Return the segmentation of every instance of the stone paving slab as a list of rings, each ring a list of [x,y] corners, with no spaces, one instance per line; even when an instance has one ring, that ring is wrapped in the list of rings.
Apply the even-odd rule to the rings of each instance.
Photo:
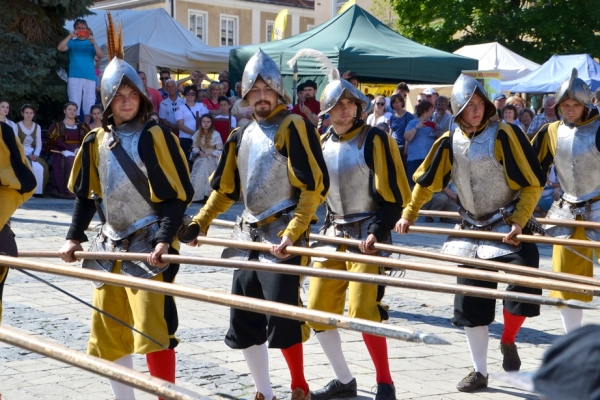
[[[454,385],[470,371],[471,363],[463,331],[451,325],[453,295],[397,288],[387,288],[384,300],[390,307],[390,323],[440,335],[453,344],[448,346],[432,346],[389,340],[389,359],[399,399],[462,399],[469,398],[492,399],[536,399],[536,396],[494,380],[494,374],[502,372],[499,339],[502,329],[501,305],[498,301],[496,321],[490,325],[489,366],[490,388],[473,394],[458,393]],[[253,399],[254,388],[241,352],[229,349],[222,341],[228,326],[229,308],[183,299],[177,299],[180,323],[177,335],[182,340],[177,349],[177,384],[200,394],[214,398]],[[79,351],[85,351],[89,332],[90,309],[51,288],[15,270],[10,270],[4,293],[4,324],[64,345]],[[0,392],[3,400],[56,399],[74,399],[99,400],[112,398],[107,380],[57,361],[24,350],[0,343]],[[72,201],[45,198],[31,200],[15,213],[12,223],[20,250],[58,250],[62,245],[71,218]],[[558,309],[544,306],[540,317],[527,320],[517,339],[524,370],[532,371],[538,367],[544,352],[563,333]],[[350,367],[358,382],[360,400],[373,399],[376,386],[374,368],[359,333],[341,330],[344,351]],[[182,265],[176,280],[177,284],[222,292],[230,292],[232,269],[201,266]],[[333,378],[333,373],[315,338],[311,337],[305,344],[305,372],[311,388],[318,388]],[[289,398],[289,373],[279,350],[270,350],[271,381],[279,399]],[[38,274],[44,278],[86,301],[91,301],[93,290],[91,283],[68,278]],[[423,249],[438,250],[445,239],[442,235],[394,235],[394,242]],[[207,257],[219,257],[221,248],[204,246],[200,248],[183,247],[181,253]],[[407,271],[406,278],[437,282],[454,283],[453,277]],[[540,245],[541,268],[550,269],[551,247]],[[229,238],[230,230],[214,226],[210,232],[211,236]],[[236,203],[222,218],[232,220],[241,212],[242,206]],[[134,365],[137,370],[147,372],[144,356],[134,355]],[[600,311],[585,311],[584,322],[597,321]],[[152,399],[156,397],[136,391],[137,399]],[[307,279],[301,296],[305,301],[309,289]],[[188,212],[195,213],[200,206],[194,203]],[[427,226],[450,227],[446,224],[434,223]]]

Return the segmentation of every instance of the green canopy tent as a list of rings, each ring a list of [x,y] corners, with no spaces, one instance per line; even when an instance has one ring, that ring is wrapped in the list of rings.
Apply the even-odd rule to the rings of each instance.
[[[282,72],[286,91],[291,95],[292,85],[292,70],[285,64],[300,49],[309,48],[318,50],[328,56],[340,72],[351,70],[357,73],[362,82],[417,82],[437,84],[453,84],[462,70],[478,70],[478,60],[452,54],[424,46],[403,37],[385,25],[359,6],[354,5],[335,18],[306,32],[278,41],[246,46],[231,50],[229,60],[230,82],[240,81],[246,63],[259,47],[274,60]],[[326,79],[317,62],[306,58],[300,58],[298,62],[300,82],[310,79],[316,81],[320,89],[324,88]]]

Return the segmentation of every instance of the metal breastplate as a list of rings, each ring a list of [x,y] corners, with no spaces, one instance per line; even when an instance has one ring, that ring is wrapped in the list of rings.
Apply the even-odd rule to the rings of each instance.
[[[507,183],[503,166],[495,158],[494,149],[498,126],[498,122],[490,122],[488,126],[482,133],[471,140],[463,135],[459,127],[455,130],[452,143],[453,163],[452,178],[456,186],[461,205],[471,214],[477,218],[494,212],[518,197],[519,191],[512,190]]]
[[[570,128],[562,122],[559,124],[556,153],[554,159],[555,168],[563,191],[562,197],[568,202],[575,203],[589,200],[600,195],[600,175],[596,172],[600,171],[600,153],[596,146],[596,135],[600,126],[600,119],[596,120],[584,126]]]
[[[247,222],[253,223],[264,219],[298,203],[299,197],[298,190],[291,185],[288,176],[288,170],[287,157],[282,156],[276,148],[274,141],[275,135],[282,122],[290,113],[283,112],[259,123],[254,121],[244,130],[237,157],[238,161],[238,167],[245,206],[242,216]]]
[[[352,139],[344,142],[334,141],[330,139],[326,141],[323,147],[323,155],[329,173],[330,183],[330,189],[327,199],[327,203],[330,209],[336,217],[336,222],[341,224],[348,223],[371,217],[379,207],[373,196],[370,181],[370,170],[365,161],[364,144],[359,150],[358,145],[361,134],[359,133]]]
[[[114,133],[106,133],[99,154],[99,174],[103,200],[102,205],[107,221],[102,228],[102,233],[113,240],[123,239],[140,229],[159,220],[159,216],[143,197],[129,179],[112,152],[107,145]],[[143,127],[138,123],[132,123],[117,128],[117,134],[125,151],[143,172],[147,176],[146,168],[138,153],[138,145]]]

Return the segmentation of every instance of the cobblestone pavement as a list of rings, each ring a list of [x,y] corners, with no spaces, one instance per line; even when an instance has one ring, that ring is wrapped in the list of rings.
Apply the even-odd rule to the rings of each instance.
[[[499,399],[515,398],[532,399],[538,398],[494,379],[494,374],[502,372],[499,342],[502,326],[501,305],[498,301],[496,321],[490,326],[489,364],[490,388],[471,395],[457,392],[454,385],[470,371],[471,363],[463,331],[451,325],[453,295],[394,288],[388,288],[384,300],[390,307],[390,323],[437,334],[453,344],[444,347],[389,340],[389,356],[398,399],[462,399],[466,398]],[[180,325],[177,334],[181,341],[177,349],[177,383],[200,394],[212,397],[253,399],[254,394],[253,384],[240,351],[230,349],[222,342],[228,323],[229,310],[225,307],[178,298]],[[3,324],[60,344],[84,352],[89,332],[90,309],[53,289],[15,270],[11,270],[5,287]],[[112,399],[111,392],[106,379],[30,352],[0,343],[0,392],[3,400],[51,399]],[[69,225],[73,202],[66,200],[44,198],[31,200],[15,213],[12,223],[20,250],[59,250]],[[523,370],[532,371],[537,368],[544,352],[563,332],[558,309],[543,306],[541,316],[527,320],[517,339]],[[358,380],[360,400],[374,398],[375,376],[373,366],[359,333],[342,331],[343,347],[352,372]],[[231,269],[183,265],[176,280],[179,284],[222,292],[230,292]],[[305,345],[305,371],[312,389],[319,388],[333,378],[333,374],[315,338],[311,337]],[[279,350],[270,350],[270,367],[273,386],[279,399],[290,398],[289,375]],[[91,301],[93,289],[91,282],[40,274],[44,278],[87,301]],[[395,238],[395,242],[420,248],[438,250],[444,240],[444,236],[409,235]],[[205,246],[199,249],[183,247],[182,254],[219,257],[221,248]],[[408,271],[407,278],[452,283],[455,278]],[[542,268],[550,269],[550,247],[540,246]],[[210,236],[229,238],[229,230],[214,226]],[[135,355],[134,359],[135,369],[147,372],[144,357]],[[241,205],[237,204],[221,218],[232,220],[241,210]],[[596,321],[600,315],[599,311],[585,311],[584,322]],[[137,399],[153,399],[150,395],[136,391]],[[302,295],[305,300],[309,286],[306,282]],[[189,212],[196,212],[200,205],[194,203]],[[450,227],[446,223],[428,225]]]

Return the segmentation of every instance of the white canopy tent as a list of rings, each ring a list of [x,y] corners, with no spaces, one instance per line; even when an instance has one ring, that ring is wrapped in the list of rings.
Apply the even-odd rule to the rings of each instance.
[[[123,43],[125,54],[125,60],[138,69],[146,73],[149,87],[158,87],[156,70],[157,66],[174,69],[198,69],[204,72],[213,72],[228,69],[230,47],[214,48],[209,46],[175,20],[162,8],[147,10],[115,10],[111,11],[114,22],[123,24]],[[106,11],[91,9],[97,15],[90,15],[85,18],[95,37],[97,44],[104,49],[106,45]],[[65,28],[69,31],[73,31],[73,20],[65,23]],[[102,65],[106,65],[106,52]]]
[[[479,60],[479,70],[498,70],[501,75],[501,81],[508,81],[524,77],[541,66],[515,53],[496,42],[482,44],[476,45],[464,46],[454,52],[454,54],[477,59]]]

